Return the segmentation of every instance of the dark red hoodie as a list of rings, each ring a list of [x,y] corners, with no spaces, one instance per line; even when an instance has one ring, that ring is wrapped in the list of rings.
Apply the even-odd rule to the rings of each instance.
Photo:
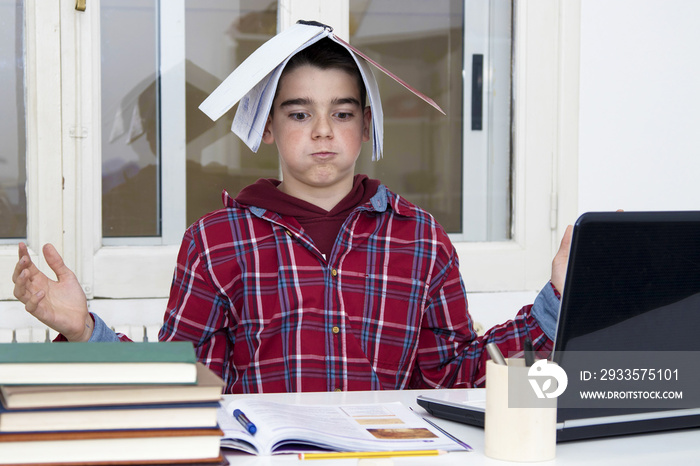
[[[237,202],[243,205],[254,206],[277,213],[282,216],[294,218],[311,238],[321,253],[327,256],[329,255],[342,224],[351,212],[358,206],[367,202],[377,191],[381,181],[372,179],[365,175],[355,175],[351,192],[344,198],[331,210],[327,211],[315,205],[282,192],[277,188],[281,182],[274,179],[261,179],[243,189],[236,198]]]

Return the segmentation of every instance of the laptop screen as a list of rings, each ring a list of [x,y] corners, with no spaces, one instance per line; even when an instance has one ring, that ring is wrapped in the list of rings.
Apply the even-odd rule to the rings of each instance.
[[[569,386],[564,395],[573,396],[582,384],[574,356],[578,352],[700,351],[700,341],[697,330],[700,326],[700,211],[677,212],[611,212],[587,213],[581,216],[575,224],[555,343],[553,359],[569,373]],[[558,413],[559,421],[650,411],[655,409],[604,408],[596,409],[559,408]],[[559,406],[567,402],[562,398]]]
[[[700,372],[696,369],[700,356],[700,340],[697,330],[700,326],[700,212],[620,212],[586,213],[576,220],[552,359],[566,370],[569,385],[557,400],[557,441],[563,441],[682,428],[700,427]],[[619,387],[619,374],[624,378],[622,387],[633,393],[641,386],[638,379],[654,377],[651,392],[686,386],[686,400],[656,400],[648,406],[634,399],[610,400],[583,400],[580,395],[592,386]],[[469,424],[483,425],[484,409],[465,399],[446,393],[447,400],[419,396],[418,403],[434,415]],[[613,371],[614,384],[602,383],[601,379]]]

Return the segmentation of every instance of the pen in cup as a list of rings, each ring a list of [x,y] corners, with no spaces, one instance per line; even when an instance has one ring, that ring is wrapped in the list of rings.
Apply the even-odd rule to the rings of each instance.
[[[256,434],[257,428],[247,417],[240,409],[233,410],[233,415],[236,420],[252,435]]]
[[[529,336],[526,336],[524,342],[524,355],[526,366],[531,367],[534,363],[534,353],[532,341]]]
[[[494,342],[491,342],[486,345],[486,348],[491,358],[496,364],[503,365],[507,365],[507,364],[500,350]]]

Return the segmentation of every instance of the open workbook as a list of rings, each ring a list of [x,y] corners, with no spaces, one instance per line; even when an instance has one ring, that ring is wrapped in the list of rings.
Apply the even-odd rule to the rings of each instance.
[[[443,450],[448,451],[469,451],[469,447],[452,439],[399,402],[375,404],[349,405],[305,405],[283,404],[252,398],[243,398],[224,402],[219,412],[219,424],[224,433],[221,446],[259,455],[308,452],[316,450],[351,451]],[[234,410],[240,410],[257,429],[252,435],[234,416]]]

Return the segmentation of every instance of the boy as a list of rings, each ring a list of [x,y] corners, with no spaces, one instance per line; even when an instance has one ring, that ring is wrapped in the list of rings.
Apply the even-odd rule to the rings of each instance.
[[[485,359],[484,344],[494,340],[505,354],[522,350],[522,343],[529,334],[536,350],[549,351],[557,317],[556,287],[561,290],[568,252],[567,235],[553,264],[552,284],[546,285],[533,306],[524,307],[513,320],[492,329],[479,339],[474,332],[454,247],[432,216],[364,175],[353,175],[362,143],[370,140],[371,108],[365,106],[366,92],[361,74],[350,52],[330,39],[323,39],[295,54],[283,69],[261,137],[264,143],[278,145],[283,180],[261,180],[241,191],[235,200],[224,193],[224,208],[206,215],[188,228],[183,238],[160,340],[191,340],[200,359],[225,380],[227,393],[391,389],[439,387],[471,387],[484,383]],[[74,275],[67,269],[53,247],[44,247],[45,258],[59,279],[53,283],[34,266],[22,243],[14,275],[15,294],[32,314],[71,341],[128,339],[112,332],[98,317],[88,313],[86,300]]]

